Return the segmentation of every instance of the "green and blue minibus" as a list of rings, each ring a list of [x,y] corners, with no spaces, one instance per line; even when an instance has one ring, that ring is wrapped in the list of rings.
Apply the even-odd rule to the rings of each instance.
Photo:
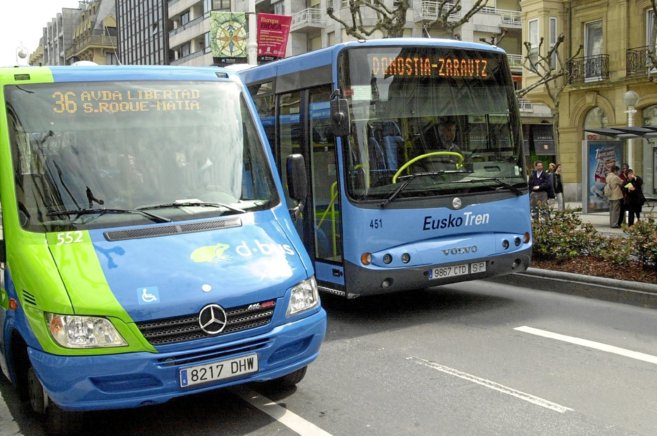
[[[8,67],[0,69],[0,198],[2,221],[0,244],[0,364],[2,371],[46,418],[47,430],[57,433],[79,428],[84,411],[136,407],[164,402],[175,397],[250,382],[267,382],[282,386],[293,386],[303,378],[307,365],[317,358],[326,327],[326,314],[320,304],[312,263],[295,229],[269,147],[246,88],[235,74],[216,68],[112,66]],[[290,179],[287,191],[301,203],[305,196],[305,167],[302,156],[289,156]]]

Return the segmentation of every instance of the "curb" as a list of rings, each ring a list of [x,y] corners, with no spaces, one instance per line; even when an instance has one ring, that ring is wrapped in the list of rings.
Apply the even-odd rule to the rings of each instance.
[[[537,290],[567,294],[648,308],[657,309],[657,285],[648,283],[626,281],[550,270],[540,269],[530,267],[526,271],[487,279],[497,283],[530,288]]]

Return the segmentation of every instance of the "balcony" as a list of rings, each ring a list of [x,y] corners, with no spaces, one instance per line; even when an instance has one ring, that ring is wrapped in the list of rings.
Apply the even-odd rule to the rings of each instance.
[[[657,73],[657,67],[653,65],[649,56],[649,46],[645,46],[641,47],[628,49],[626,53],[626,77],[647,77],[653,74]]]
[[[320,8],[308,8],[292,15],[290,30],[298,32],[311,32],[325,28],[326,22],[325,15]]]
[[[71,46],[67,49],[65,53],[62,51],[59,56],[64,56],[68,59],[79,55],[85,51],[96,48],[100,48],[116,50],[117,44],[117,36],[101,35],[88,35],[76,39]]]
[[[522,70],[523,66],[523,56],[519,54],[507,54],[507,56],[510,68],[512,71]]]
[[[496,13],[501,16],[501,23],[500,27],[510,29],[521,29],[522,27],[521,12],[519,11],[512,10],[496,9]]]
[[[602,55],[598,55],[574,59],[568,63],[568,78],[569,84],[577,84],[601,81],[609,79],[609,55],[604,54]]]
[[[434,0],[421,0],[421,9],[418,14],[416,14],[415,21],[427,21],[425,22],[435,21],[439,16],[439,12],[444,13],[452,7],[452,3],[446,3],[443,5],[442,12],[440,9],[441,2]],[[458,21],[461,17],[461,11],[449,14],[448,21]]]

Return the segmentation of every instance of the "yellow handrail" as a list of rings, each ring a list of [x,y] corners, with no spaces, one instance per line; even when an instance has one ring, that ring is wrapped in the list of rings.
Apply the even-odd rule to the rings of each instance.
[[[337,189],[337,182],[332,182],[330,189],[330,196],[331,198],[329,204],[323,213],[321,214],[320,219],[315,228],[320,228],[327,216],[330,212],[332,223],[332,233],[331,237],[332,241],[332,252],[333,256],[337,256],[337,238],[336,225],[337,227],[336,218],[335,203],[338,194]]]
[[[456,168],[459,169],[463,167],[464,157],[461,153],[449,151],[437,151],[420,155],[404,163],[397,171],[392,178],[392,182],[396,183],[397,179],[403,171],[414,163],[418,161],[429,157],[438,156],[451,156],[456,157],[458,161],[455,164]]]

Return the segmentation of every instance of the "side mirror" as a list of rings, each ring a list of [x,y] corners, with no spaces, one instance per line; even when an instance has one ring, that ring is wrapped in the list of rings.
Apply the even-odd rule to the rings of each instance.
[[[351,125],[349,111],[348,100],[344,98],[339,98],[339,90],[333,93],[330,102],[330,113],[332,124],[332,128],[334,136],[346,136],[350,134],[350,129]]]
[[[288,192],[291,198],[298,202],[298,205],[290,211],[296,220],[303,208],[303,205],[307,196],[307,176],[304,157],[300,154],[292,154],[287,157],[286,165],[287,175],[287,184]]]

